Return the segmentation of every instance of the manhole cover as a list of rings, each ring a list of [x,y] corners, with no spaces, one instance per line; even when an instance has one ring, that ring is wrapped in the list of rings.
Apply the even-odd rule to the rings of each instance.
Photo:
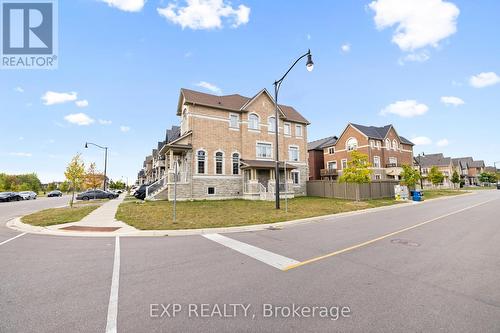
[[[88,232],[112,232],[117,230],[121,228],[119,227],[102,227],[84,226],[70,226],[66,227],[60,228],[60,230],[77,231]]]
[[[391,243],[395,244],[399,244],[413,247],[417,247],[421,245],[420,244],[406,239],[393,239],[392,238]]]

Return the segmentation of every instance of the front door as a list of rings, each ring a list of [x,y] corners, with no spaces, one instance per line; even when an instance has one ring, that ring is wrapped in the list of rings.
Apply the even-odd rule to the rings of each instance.
[[[270,179],[270,170],[268,169],[258,169],[256,170],[257,174],[257,179],[259,183],[263,185],[266,189],[267,191],[268,187],[268,183]]]

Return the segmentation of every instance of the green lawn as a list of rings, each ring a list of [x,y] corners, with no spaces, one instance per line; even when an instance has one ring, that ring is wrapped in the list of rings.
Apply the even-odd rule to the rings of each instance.
[[[424,189],[424,197],[423,195],[424,200],[428,199],[432,199],[445,196],[450,196],[459,195],[467,193],[469,193],[465,190],[459,190],[439,189],[434,189],[430,190]]]
[[[358,210],[362,209],[396,204],[396,200],[388,199],[383,199],[355,202],[346,200],[314,197],[299,197],[288,201],[289,210],[286,214],[284,210],[285,204],[282,200],[282,210],[275,210],[274,202],[260,201],[236,200],[177,202],[177,223],[173,225],[173,203],[166,201],[141,202],[131,201],[122,203],[119,207],[115,218],[136,228],[144,230],[149,229],[157,230],[176,229],[185,229],[238,226],[271,223]]]
[[[55,208],[43,210],[26,216],[22,217],[22,222],[36,226],[47,226],[66,223],[80,221],[81,219],[100,206],[101,205],[79,205],[72,208],[67,207],[61,208]]]
[[[491,190],[495,189],[496,191],[496,186],[482,187],[470,186],[472,187],[465,187],[461,189],[463,190],[467,190],[465,191],[473,190],[471,191],[478,190]]]

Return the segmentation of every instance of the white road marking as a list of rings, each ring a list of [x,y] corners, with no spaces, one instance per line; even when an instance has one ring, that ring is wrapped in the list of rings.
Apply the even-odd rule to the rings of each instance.
[[[288,266],[297,264],[300,262],[254,246],[229,238],[219,234],[213,233],[215,234],[207,234],[201,235],[208,239],[230,248],[236,251],[246,255],[257,260],[281,270]]]
[[[118,235],[115,239],[115,248],[113,269],[110,296],[108,308],[107,320],[106,329],[106,333],[117,333],[117,325],[118,303],[119,282],[120,268],[120,239]]]
[[[27,233],[23,233],[16,235],[16,236],[6,240],[0,243],[0,245],[2,245],[11,241],[26,234]]]

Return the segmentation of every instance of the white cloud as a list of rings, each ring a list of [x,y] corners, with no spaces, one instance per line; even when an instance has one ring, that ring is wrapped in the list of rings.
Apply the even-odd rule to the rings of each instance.
[[[416,52],[408,54],[399,60],[399,64],[403,66],[405,62],[424,62],[430,59],[430,56],[428,51],[425,50],[421,52]]]
[[[125,133],[130,131],[130,127],[126,126],[120,126],[120,131],[124,132]]]
[[[24,140],[24,138],[25,137],[21,136],[17,139],[20,141]]]
[[[428,145],[432,144],[432,140],[430,138],[423,136],[418,136],[420,137],[415,137],[412,139],[410,140],[416,145]]]
[[[378,0],[370,2],[369,6],[375,13],[374,20],[377,28],[380,30],[396,25],[395,31],[392,38],[392,42],[398,45],[401,50],[406,51],[411,51],[428,46],[437,47],[440,41],[452,35],[456,32],[456,20],[460,12],[457,6],[453,3],[441,0]]]
[[[99,124],[104,125],[108,125],[112,124],[112,121],[110,120],[106,120],[100,119],[98,120]]]
[[[449,141],[446,139],[442,139],[440,140],[435,144],[439,147],[445,147],[449,145]]]
[[[146,0],[100,0],[108,4],[109,6],[114,7],[123,11],[133,12],[137,12],[141,11],[145,4]]]
[[[61,104],[77,100],[77,94],[76,92],[64,93],[55,92],[51,91],[47,91],[41,98],[44,102],[45,105],[48,105]]]
[[[500,77],[494,72],[483,72],[479,74],[471,76],[469,81],[470,85],[476,88],[481,88],[489,86],[494,85],[500,82]]]
[[[199,83],[195,84],[196,86],[204,88],[214,93],[218,94],[222,94],[222,90],[218,87],[215,85],[205,81],[200,81]]]
[[[88,100],[79,100],[75,101],[76,106],[80,108],[83,108],[88,107],[89,103]]]
[[[158,13],[173,23],[179,25],[183,28],[190,28],[195,30],[202,29],[207,29],[222,28],[223,24],[222,19],[232,22],[231,26],[236,27],[249,22],[250,8],[241,4],[237,8],[233,8],[230,3],[224,0],[187,0],[185,6],[179,6],[177,2],[168,4],[166,8],[157,8]]]
[[[21,87],[19,86],[14,89],[16,92],[23,93],[24,91],[25,90]]]
[[[447,105],[457,106],[465,104],[465,103],[461,98],[453,96],[444,96],[440,98],[441,102]]]
[[[70,114],[64,117],[65,120],[70,123],[75,124],[79,126],[86,126],[92,124],[95,120],[88,116],[87,114],[83,113],[77,113],[75,114]]]
[[[345,53],[351,52],[350,51],[351,49],[351,45],[348,43],[344,43],[346,44],[341,45],[341,51]]]
[[[31,153],[21,152],[12,152],[8,154],[12,156],[25,157],[31,157],[32,155]]]
[[[424,115],[429,109],[427,105],[420,103],[414,100],[406,100],[402,101],[398,101],[389,105],[380,111],[380,115],[395,114],[402,117],[409,118],[416,116]]]
[[[189,58],[194,54],[190,51],[189,51],[185,53],[184,56],[185,58]]]

